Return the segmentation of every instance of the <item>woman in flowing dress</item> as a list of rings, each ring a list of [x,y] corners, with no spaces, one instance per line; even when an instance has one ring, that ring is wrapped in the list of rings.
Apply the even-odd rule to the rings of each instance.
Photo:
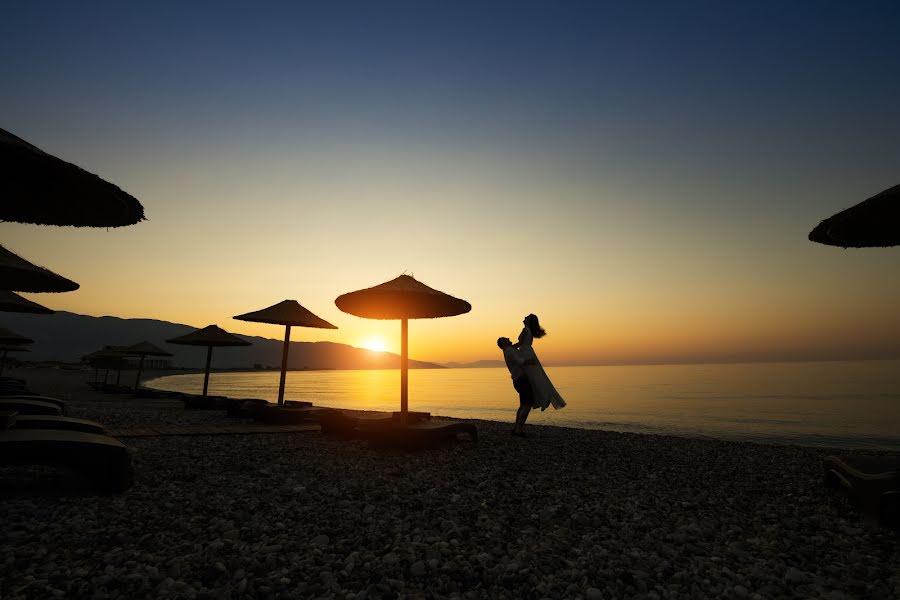
[[[517,346],[525,359],[533,358],[533,364],[530,360],[524,367],[525,372],[532,387],[534,398],[533,408],[540,407],[542,411],[551,405],[557,410],[567,405],[546,374],[533,348],[533,340],[545,336],[546,332],[540,325],[538,318],[535,314],[529,314],[523,321],[524,326],[518,338]]]

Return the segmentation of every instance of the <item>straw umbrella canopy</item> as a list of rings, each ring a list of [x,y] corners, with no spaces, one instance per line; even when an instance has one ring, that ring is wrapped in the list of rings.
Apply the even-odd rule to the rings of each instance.
[[[17,255],[0,245],[0,289],[28,292],[64,292],[73,291],[79,288],[79,284],[58,275],[46,269],[33,264]]]
[[[104,384],[111,368],[117,369],[116,385],[119,385],[125,355],[123,353],[124,347],[120,346],[111,346],[107,345],[98,350],[81,357],[82,361],[86,362],[95,369],[95,381],[99,380],[98,373],[100,369],[105,369]]]
[[[34,340],[18,334],[8,329],[0,327],[0,344],[9,345],[18,345],[34,343]]]
[[[12,292],[5,290],[0,290],[0,312],[14,312],[38,314],[54,314],[54,311],[39,304],[24,298]]]
[[[363,318],[401,320],[401,422],[406,424],[408,409],[408,319],[433,318],[454,316],[471,311],[471,305],[466,301],[449,295],[432,288],[407,275],[401,275],[395,279],[373,287],[352,292],[339,296],[334,302],[343,311]]]
[[[0,376],[3,373],[5,366],[7,354],[9,352],[30,352],[30,350],[22,345],[2,344],[0,347],[0,351],[2,351],[2,356],[0,356]]]
[[[116,186],[74,165],[46,153],[7,131],[0,129],[0,197],[5,198],[0,208],[0,220],[41,225],[111,227],[131,225],[144,220],[144,210],[139,201]]]
[[[146,356],[172,356],[172,354],[147,341],[145,341],[122,349],[121,354],[125,356],[136,356],[140,357],[134,388],[138,388]]]
[[[209,325],[209,326],[181,336],[167,340],[166,343],[207,347],[207,355],[202,396],[207,396],[209,376],[210,372],[212,351],[213,347],[225,347],[248,346],[252,344],[227,332],[215,325]]]
[[[30,352],[31,350],[23,345],[4,344],[0,344],[0,351],[2,351],[4,358],[7,352]]]
[[[809,233],[808,240],[832,246],[849,247],[884,247],[900,245],[900,185],[896,185],[856,205],[838,213],[824,220]]]
[[[239,315],[232,318],[239,320],[272,324],[285,325],[285,334],[284,338],[278,400],[278,406],[284,406],[284,394],[291,327],[295,326],[328,329],[338,329],[334,325],[322,319],[301,305],[295,300],[284,300],[284,301],[260,310]]]

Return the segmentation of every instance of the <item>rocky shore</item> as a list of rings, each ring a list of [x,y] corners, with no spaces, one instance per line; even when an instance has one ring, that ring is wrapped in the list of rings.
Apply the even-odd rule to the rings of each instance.
[[[58,473],[40,469],[0,469],[0,506],[5,522],[0,534],[0,598],[588,598],[851,598],[900,599],[900,535],[865,523],[845,502],[822,486],[821,449],[533,426],[527,439],[510,436],[508,423],[478,422],[480,439],[417,453],[374,451],[363,442],[334,439],[315,433],[136,438],[124,440],[132,449],[137,482],[126,495],[98,498],[69,481],[60,489]],[[95,395],[84,384],[87,374],[21,371],[34,390],[68,399],[72,416],[98,420],[111,428],[222,422],[219,412],[185,411],[178,402]]]

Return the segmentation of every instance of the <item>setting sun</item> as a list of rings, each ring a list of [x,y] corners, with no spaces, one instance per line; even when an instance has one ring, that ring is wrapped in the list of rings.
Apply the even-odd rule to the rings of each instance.
[[[381,339],[377,338],[369,338],[359,344],[359,347],[374,351],[381,352],[386,351],[386,346],[385,342]]]

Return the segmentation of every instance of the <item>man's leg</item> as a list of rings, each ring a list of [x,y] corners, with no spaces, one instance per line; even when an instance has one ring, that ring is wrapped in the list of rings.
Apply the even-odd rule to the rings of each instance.
[[[520,405],[517,414],[515,429],[514,431],[519,434],[523,433],[524,425],[533,404],[533,392],[530,383],[525,376],[514,381],[514,386],[520,397]]]

